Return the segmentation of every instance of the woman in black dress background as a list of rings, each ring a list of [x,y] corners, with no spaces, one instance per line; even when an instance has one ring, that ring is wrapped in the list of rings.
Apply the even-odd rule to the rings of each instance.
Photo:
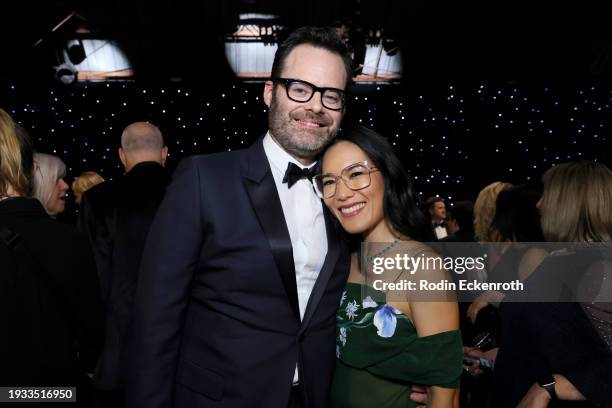
[[[525,282],[526,292],[508,295],[501,304],[502,339],[495,367],[497,407],[579,407],[612,407],[612,311],[610,304],[596,300],[609,301],[612,297],[604,275],[597,277],[599,290],[594,302],[585,303],[571,302],[524,302],[528,300],[537,301],[541,292],[534,294],[532,288],[553,288],[558,285],[560,293],[580,287],[584,282],[593,283],[594,274],[588,272],[597,264],[601,273],[606,271],[605,260],[601,258],[601,253],[577,244],[612,242],[612,172],[602,164],[583,161],[560,164],[550,169],[543,176],[544,193],[539,203],[542,228],[546,241],[556,243],[565,250],[551,252]],[[575,280],[573,285],[563,284],[560,278]],[[567,300],[577,300],[570,293]]]
[[[15,124],[7,113],[0,108],[0,321],[2,328],[0,339],[0,386],[77,386],[77,404],[68,402],[68,406],[89,406],[86,372],[92,372],[103,341],[103,313],[93,255],[87,241],[74,227],[60,223],[50,218],[40,202],[32,197],[33,155],[32,144],[25,133],[16,131]]]

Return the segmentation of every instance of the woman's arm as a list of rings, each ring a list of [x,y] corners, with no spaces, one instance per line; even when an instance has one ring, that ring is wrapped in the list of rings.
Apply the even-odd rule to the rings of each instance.
[[[478,314],[481,310],[490,304],[497,308],[498,308],[500,303],[504,300],[505,294],[500,292],[490,290],[492,291],[486,291],[482,293],[472,302],[468,308],[467,312],[467,316],[473,324],[475,324]]]
[[[551,399],[550,394],[542,387],[536,383],[529,390],[516,408],[543,408],[548,406]],[[582,401],[586,399],[579,390],[575,388],[567,378],[559,374],[554,374],[553,376],[555,380],[555,391],[559,400],[576,401]]]
[[[413,320],[417,333],[421,337],[459,329],[459,316],[457,304],[454,302],[411,302],[410,306],[412,311]],[[438,408],[458,407],[457,401],[458,389],[433,386],[428,388],[428,408]]]
[[[431,386],[428,391],[428,402],[427,407],[430,408],[436,407],[443,408],[459,408],[459,403],[458,399],[459,395],[458,389],[438,387],[439,386]]]
[[[545,250],[538,248],[531,248],[524,254],[519,264],[518,277],[521,282],[525,281],[529,276],[549,254]],[[479,295],[470,305],[467,312],[467,316],[473,324],[475,323],[477,316],[481,309],[490,304],[496,307],[503,301],[505,294],[497,291],[486,291]]]
[[[409,301],[407,302],[388,302],[394,307],[406,313],[411,319],[415,327],[419,337],[423,337],[445,332],[459,330],[459,317],[458,306],[456,302],[448,301]],[[427,407],[432,408],[445,408],[458,406],[457,398],[458,394],[458,389],[435,386],[431,386],[428,390],[428,400]],[[424,271],[418,271],[417,276],[426,277],[428,281],[433,282],[446,279],[451,279],[446,271]],[[448,299],[453,297],[453,294],[445,291],[433,291],[427,295],[429,299]]]
[[[456,302],[388,302],[390,305],[403,312],[410,317],[417,331],[418,336],[422,337],[459,329],[458,308]],[[454,388],[448,388],[436,386],[429,386],[427,389],[427,398],[411,398],[416,402],[426,402],[426,407],[431,408],[459,408],[458,400],[459,390]]]
[[[560,374],[554,374],[553,376],[555,379],[555,390],[559,399],[561,400],[576,401],[582,401],[587,399],[585,397],[567,378]]]

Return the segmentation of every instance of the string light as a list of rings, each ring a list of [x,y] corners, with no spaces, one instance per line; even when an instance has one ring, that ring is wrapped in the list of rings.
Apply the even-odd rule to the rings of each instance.
[[[570,158],[603,159],[609,147],[612,90],[601,85],[570,89],[530,84],[512,84],[478,81],[451,84],[425,92],[390,86],[363,86],[358,95],[353,95],[348,109],[356,121],[373,128],[387,137],[408,169],[418,189],[447,196],[461,190],[477,191],[483,187],[486,178],[519,182],[538,179],[551,164]],[[163,131],[174,163],[184,156],[244,148],[266,132],[267,126],[267,108],[261,99],[262,84],[248,83],[226,86],[222,92],[205,94],[198,90],[172,84],[144,89],[135,82],[88,84],[79,90],[54,87],[35,94],[26,84],[0,82],[0,91],[8,102],[3,108],[12,113],[16,120],[31,132],[39,150],[64,152],[62,158],[75,175],[85,170],[96,169],[109,179],[122,171],[115,153],[122,129],[133,120],[149,120]]]

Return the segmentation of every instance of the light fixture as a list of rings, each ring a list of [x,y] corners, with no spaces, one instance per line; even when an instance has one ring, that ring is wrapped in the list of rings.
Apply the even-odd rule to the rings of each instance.
[[[76,69],[73,65],[68,63],[64,63],[56,67],[55,78],[61,83],[65,85],[70,85],[76,82],[78,75],[78,73]]]
[[[85,51],[82,40],[78,38],[78,40],[67,48],[67,54],[69,59],[72,64],[77,65],[82,63],[87,57]]]

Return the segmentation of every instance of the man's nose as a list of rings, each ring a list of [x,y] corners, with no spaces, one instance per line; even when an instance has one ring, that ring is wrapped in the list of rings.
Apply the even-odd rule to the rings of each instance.
[[[319,113],[322,111],[323,107],[321,101],[322,95],[319,91],[315,91],[311,98],[306,104],[306,109],[311,111],[314,113]]]

